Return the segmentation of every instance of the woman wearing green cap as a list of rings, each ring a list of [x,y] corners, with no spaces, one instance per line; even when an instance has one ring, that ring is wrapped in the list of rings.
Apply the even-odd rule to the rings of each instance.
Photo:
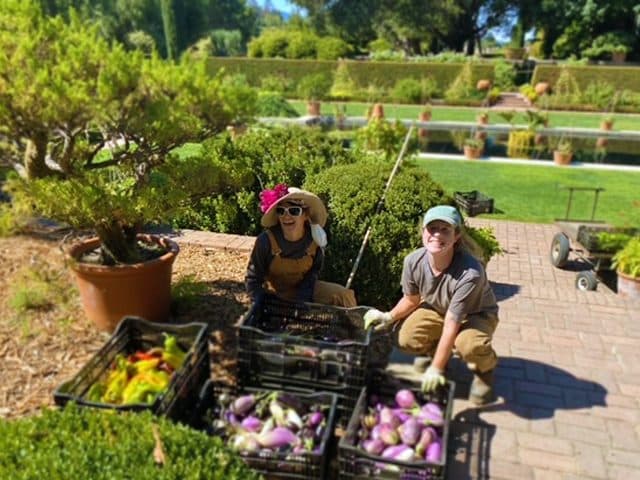
[[[405,257],[401,281],[403,296],[390,311],[369,310],[364,316],[366,329],[373,325],[377,331],[389,331],[399,324],[398,343],[400,349],[416,355],[432,357],[431,363],[424,373],[422,380],[422,389],[428,392],[445,383],[444,370],[454,348],[475,373],[468,399],[477,404],[485,404],[493,399],[493,373],[498,360],[492,345],[492,335],[498,323],[498,306],[482,264],[461,246],[463,223],[459,213],[453,206],[441,205],[427,210],[422,223],[422,236],[423,246]]]

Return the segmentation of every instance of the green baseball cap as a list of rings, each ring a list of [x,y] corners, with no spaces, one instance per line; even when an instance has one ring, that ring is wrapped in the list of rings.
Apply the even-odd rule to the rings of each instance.
[[[423,220],[423,227],[436,220],[444,221],[458,228],[460,228],[462,224],[462,219],[457,209],[454,207],[446,205],[440,205],[430,208],[425,214]]]

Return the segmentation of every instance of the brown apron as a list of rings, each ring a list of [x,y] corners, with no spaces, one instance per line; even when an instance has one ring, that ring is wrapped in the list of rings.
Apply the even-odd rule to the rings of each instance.
[[[307,249],[306,255],[298,259],[286,258],[282,258],[280,255],[282,251],[274,235],[271,230],[266,230],[268,235],[271,247],[271,252],[274,257],[271,262],[266,276],[267,288],[279,296],[291,300],[295,300],[297,287],[303,279],[306,274],[311,270],[316,252],[318,247],[316,243],[312,241]]]

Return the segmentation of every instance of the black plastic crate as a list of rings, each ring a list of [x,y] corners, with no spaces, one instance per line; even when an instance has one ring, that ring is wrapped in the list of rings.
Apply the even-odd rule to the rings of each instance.
[[[344,436],[341,439],[338,446],[339,478],[363,480],[371,478],[413,480],[440,480],[445,479],[447,450],[455,387],[455,383],[451,381],[434,392],[423,393],[415,384],[400,380],[385,374],[375,384],[362,390]],[[370,395],[375,394],[382,403],[391,404],[394,400],[395,394],[399,388],[410,388],[420,402],[434,401],[444,406],[444,424],[442,428],[442,456],[440,462],[414,461],[402,461],[383,458],[376,455],[372,455],[357,447],[359,429],[362,415],[367,411]]]
[[[369,362],[368,356],[372,333],[363,329],[363,317],[366,307],[345,308],[309,303],[290,302],[271,295],[265,295],[258,298],[241,320],[238,329],[238,375],[242,379],[258,378],[262,381],[281,381],[287,384],[321,390],[352,386],[363,387]]]
[[[72,379],[61,384],[53,393],[55,403],[62,406],[71,400],[82,406],[122,411],[127,410],[150,410],[155,413],[179,420],[184,419],[185,412],[194,407],[200,387],[209,376],[209,357],[207,339],[207,325],[203,323],[173,324],[166,324],[150,322],[138,317],[124,317],[112,335],[106,343],[82,368]],[[157,397],[153,404],[138,404],[120,405],[90,401],[86,397],[91,386],[108,372],[118,354],[128,355],[138,350],[145,350],[164,344],[165,333],[175,336],[180,348],[187,352],[182,367],[174,372],[166,392]]]
[[[474,190],[475,191],[463,192],[454,192],[454,199],[459,209],[463,210],[470,216],[474,216],[483,213],[493,213],[494,206],[494,202],[493,198],[489,197],[478,191]]]
[[[287,391],[288,395],[293,395],[304,405],[310,405],[320,403],[328,405],[325,428],[317,452],[292,453],[285,451],[272,451],[263,449],[255,453],[241,452],[240,456],[248,466],[262,474],[266,478],[271,480],[290,479],[312,479],[322,480],[327,478],[328,465],[332,443],[337,399],[335,394],[324,392],[306,394]],[[221,393],[229,393],[236,395],[252,393],[281,391],[278,389],[254,388],[243,388],[231,389],[209,380],[204,384],[200,394],[192,427],[202,430],[214,436],[218,434],[209,422],[214,418],[219,418],[221,406],[218,402],[218,398]]]

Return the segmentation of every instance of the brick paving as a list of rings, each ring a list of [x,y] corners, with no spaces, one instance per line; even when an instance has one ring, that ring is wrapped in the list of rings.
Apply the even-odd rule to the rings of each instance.
[[[478,409],[466,400],[471,375],[456,357],[450,361],[449,375],[457,384],[450,440],[447,479],[546,480],[612,479],[625,480],[640,479],[640,303],[622,299],[604,283],[600,283],[595,291],[583,292],[575,288],[575,272],[586,266],[571,261],[567,269],[557,269],[550,264],[548,255],[553,235],[559,231],[556,226],[470,218],[471,225],[492,227],[506,254],[490,260],[488,274],[499,300],[500,324],[496,332],[494,343],[500,357],[496,378],[497,402]],[[199,232],[185,232],[179,241],[192,242],[211,247],[250,251],[254,238]],[[413,375],[410,357],[394,352],[390,369],[401,375]]]

